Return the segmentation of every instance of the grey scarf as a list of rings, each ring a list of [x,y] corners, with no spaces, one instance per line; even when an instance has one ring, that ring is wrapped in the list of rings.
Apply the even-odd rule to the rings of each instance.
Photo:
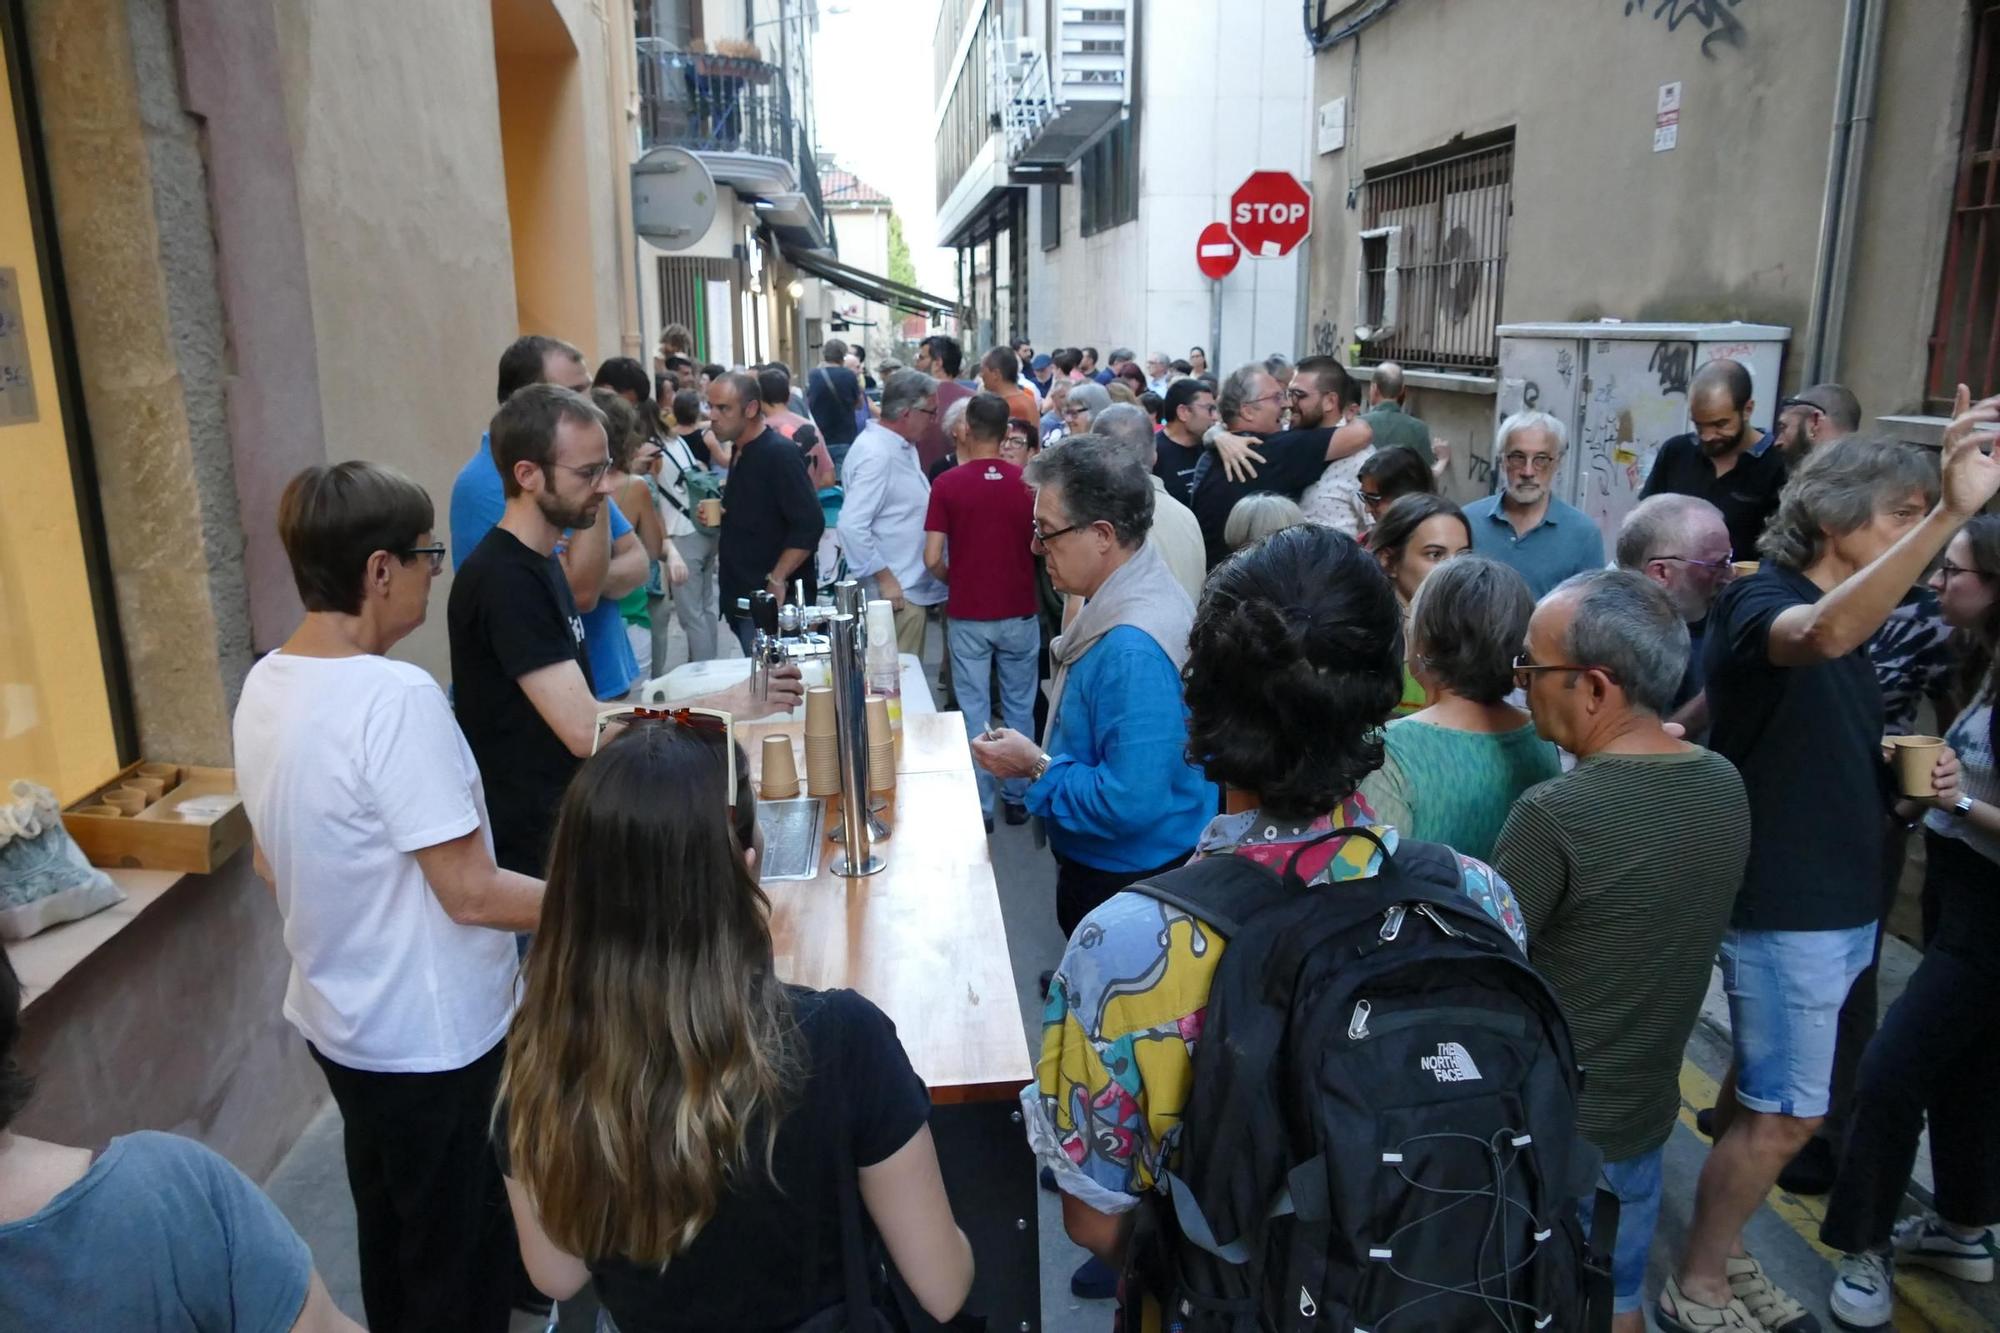
[[[1149,541],[1114,572],[1085,604],[1069,627],[1050,644],[1053,675],[1048,721],[1041,744],[1047,749],[1057,724],[1069,669],[1103,636],[1121,625],[1130,625],[1149,635],[1169,657],[1177,673],[1185,664],[1194,609],[1186,593],[1156,548]]]

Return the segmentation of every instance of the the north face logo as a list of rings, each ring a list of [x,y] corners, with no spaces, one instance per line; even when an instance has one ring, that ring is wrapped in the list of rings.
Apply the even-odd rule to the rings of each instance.
[[[1453,1042],[1439,1043],[1436,1055],[1420,1058],[1421,1068],[1434,1074],[1439,1083],[1482,1080],[1482,1076],[1463,1044]]]

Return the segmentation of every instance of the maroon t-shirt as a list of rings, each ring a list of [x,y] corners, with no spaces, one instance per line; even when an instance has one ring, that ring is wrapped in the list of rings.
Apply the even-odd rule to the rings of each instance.
[[[1030,546],[1035,500],[1018,467],[1002,459],[968,460],[940,475],[933,483],[925,525],[926,532],[942,532],[947,538],[950,580],[947,609],[950,618],[982,621],[1034,616],[1038,610],[1035,564]]]

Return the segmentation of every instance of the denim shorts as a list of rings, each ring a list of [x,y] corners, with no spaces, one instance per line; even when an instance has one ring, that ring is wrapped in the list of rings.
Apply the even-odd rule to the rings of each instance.
[[[1854,980],[1872,962],[1878,924],[1816,931],[1762,931],[1730,929],[1723,937],[1720,950],[1723,984],[1729,998],[1739,1103],[1752,1111],[1802,1118],[1824,1117],[1828,1110],[1839,1013]]]
[[[1627,1314],[1639,1311],[1643,1305],[1643,1286],[1662,1202],[1664,1145],[1654,1150],[1616,1162],[1603,1163],[1600,1185],[1619,1198],[1620,1210],[1612,1259],[1615,1293],[1613,1313]],[[1579,1208],[1586,1234],[1590,1228],[1594,1199],[1579,1200]]]

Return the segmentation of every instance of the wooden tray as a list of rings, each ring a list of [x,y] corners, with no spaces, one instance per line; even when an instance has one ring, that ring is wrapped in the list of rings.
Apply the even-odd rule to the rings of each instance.
[[[135,763],[63,813],[64,826],[94,866],[140,868],[208,874],[222,865],[251,840],[251,829],[236,786],[234,769],[180,765],[183,774],[180,784],[135,816],[111,817],[77,813],[81,808],[101,803],[105,794],[136,775],[140,765]],[[180,802],[199,796],[231,796],[230,808],[213,820],[188,819],[176,813]]]

